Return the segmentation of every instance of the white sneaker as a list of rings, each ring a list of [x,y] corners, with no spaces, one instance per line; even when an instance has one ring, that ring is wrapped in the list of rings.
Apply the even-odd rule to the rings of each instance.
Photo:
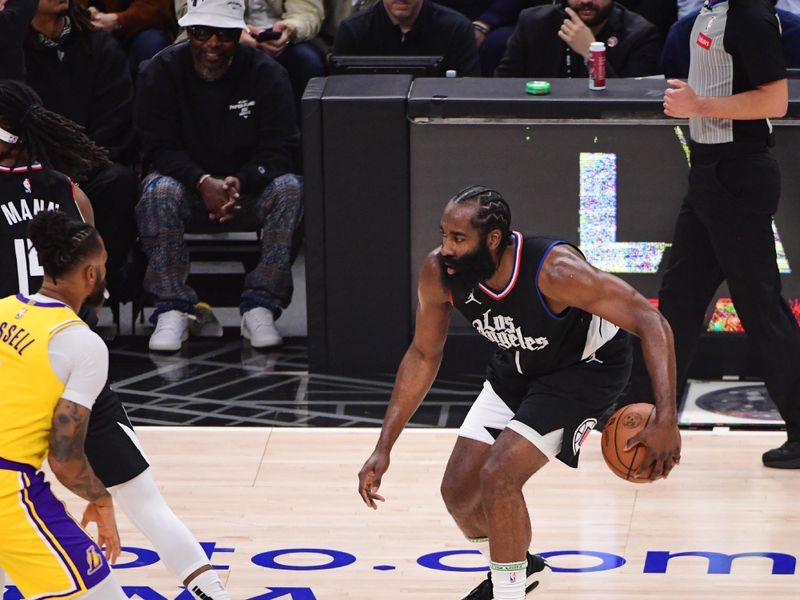
[[[188,326],[188,321],[189,315],[184,312],[176,310],[172,310],[161,314],[158,317],[155,329],[149,340],[149,349],[153,351],[158,351],[167,352],[180,350],[183,343],[187,340],[189,335]]]
[[[280,334],[276,329],[272,313],[267,309],[262,307],[258,307],[245,312],[242,318],[241,334],[244,338],[250,340],[251,345],[255,348],[265,348],[280,345],[283,340]]]

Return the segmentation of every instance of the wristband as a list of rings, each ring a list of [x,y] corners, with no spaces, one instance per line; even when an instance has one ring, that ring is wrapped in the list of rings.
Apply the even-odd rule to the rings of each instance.
[[[490,29],[485,25],[481,23],[477,22],[472,22],[472,27],[483,34],[486,35],[489,33]]]
[[[211,175],[209,174],[203,174],[198,180],[196,184],[196,189],[198,189],[199,190],[202,184],[206,179],[211,177]]]

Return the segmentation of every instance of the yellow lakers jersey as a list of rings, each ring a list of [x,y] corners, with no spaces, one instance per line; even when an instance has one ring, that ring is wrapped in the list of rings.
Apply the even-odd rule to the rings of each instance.
[[[0,299],[0,458],[40,468],[48,449],[48,439],[55,407],[65,387],[51,368],[48,352],[49,341],[53,335],[67,327],[77,324],[85,325],[71,309],[59,303],[40,303],[18,295]]]

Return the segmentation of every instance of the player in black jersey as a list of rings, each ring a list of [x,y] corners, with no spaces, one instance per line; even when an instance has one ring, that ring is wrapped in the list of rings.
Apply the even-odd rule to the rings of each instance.
[[[18,293],[26,295],[39,289],[43,275],[36,253],[27,237],[27,225],[36,213],[46,210],[59,210],[93,224],[91,206],[84,193],[71,182],[105,161],[105,152],[85,136],[76,124],[40,106],[35,92],[20,82],[4,81],[0,83],[0,297]],[[216,573],[212,570],[205,552],[189,531],[166,504],[154,481],[146,458],[118,395],[106,384],[92,410],[85,443],[85,451],[92,469],[133,524],[148,537],[165,564],[184,584],[195,598],[206,600],[230,600]],[[91,307],[83,307],[80,316],[90,323],[97,319]],[[84,515],[84,526],[92,517],[91,511]],[[5,576],[0,570],[0,591]]]
[[[557,239],[523,235],[510,229],[510,208],[499,192],[475,185],[462,191],[447,203],[441,222],[442,244],[425,259],[419,279],[415,336],[401,363],[376,449],[359,472],[359,493],[366,504],[375,509],[382,477],[388,468],[391,448],[432,384],[438,370],[453,307],[466,316],[478,332],[499,346],[489,365],[485,385],[462,425],[444,476],[441,493],[451,515],[469,540],[490,560],[490,577],[465,597],[471,599],[521,600],[540,585],[549,570],[543,558],[527,553],[531,538],[530,521],[522,493],[523,484],[553,457],[575,468],[582,442],[599,417],[617,398],[629,378],[631,359],[627,330],[640,337],[657,405],[655,421],[629,441],[629,447],[641,443],[647,448],[647,457],[638,476],[653,465],[652,480],[667,476],[680,459],[680,437],[676,425],[674,352],[670,328],[660,313],[628,284],[589,265],[576,247]]]

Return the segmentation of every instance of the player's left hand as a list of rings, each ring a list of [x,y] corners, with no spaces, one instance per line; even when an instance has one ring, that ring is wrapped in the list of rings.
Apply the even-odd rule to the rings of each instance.
[[[688,83],[677,79],[670,79],[666,81],[671,87],[665,90],[663,106],[665,115],[676,118],[687,118],[696,116],[700,116],[699,109],[699,99]]]
[[[105,549],[105,554],[106,558],[110,564],[114,564],[119,556],[121,549],[121,545],[116,523],[114,512],[113,503],[110,496],[89,503],[84,512],[81,522],[81,526],[85,528],[91,521],[97,523],[98,531],[97,542],[100,547]]]
[[[661,422],[657,421],[650,424],[643,430],[630,438],[625,446],[625,450],[629,450],[638,444],[645,446],[647,452],[644,461],[633,477],[644,478],[654,481],[661,478],[666,478],[674,467],[680,462],[681,444],[681,438],[680,433],[674,420],[669,420]],[[649,477],[645,477],[645,473],[652,467],[652,471]]]
[[[377,509],[376,501],[384,502],[385,498],[378,493],[383,476],[389,468],[390,460],[389,452],[383,452],[376,449],[363,466],[358,475],[359,484],[358,487],[358,493],[367,506],[375,510]]]
[[[585,60],[589,60],[589,49],[592,42],[596,41],[592,32],[572,8],[566,6],[565,10],[569,18],[564,20],[558,32],[559,38],[569,45],[571,49],[582,56]]]

